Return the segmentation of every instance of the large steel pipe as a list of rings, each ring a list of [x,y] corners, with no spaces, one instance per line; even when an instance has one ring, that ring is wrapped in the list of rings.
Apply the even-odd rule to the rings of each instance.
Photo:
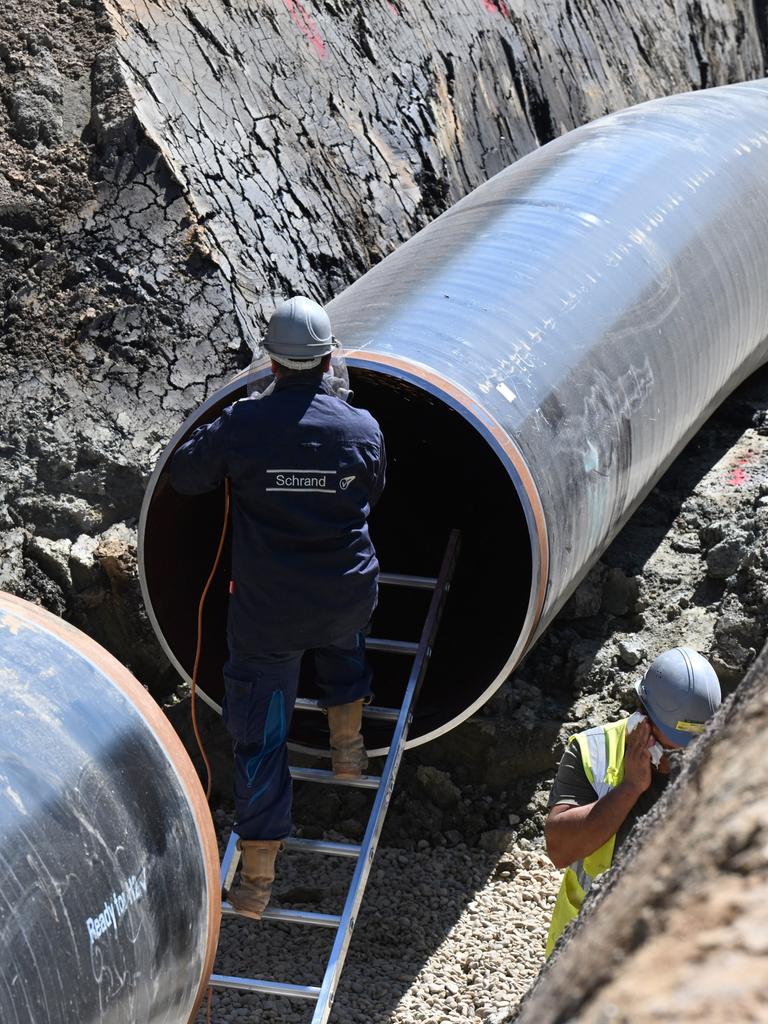
[[[160,709],[125,668],[81,632],[25,601],[0,592],[0,933],[3,937],[0,970],[0,1020],[5,1024],[138,1024],[181,1024],[192,1019],[209,977],[215,953],[221,912],[216,839],[204,795],[184,748]]]
[[[427,574],[434,572],[451,526],[463,528],[463,552],[438,647],[417,711],[411,743],[423,742],[462,721],[506,678],[670,462],[728,392],[766,359],[768,327],[768,83],[763,81],[656,100],[598,120],[525,157],[464,199],[335,299],[330,308],[337,335],[348,349],[356,400],[371,409],[383,425],[391,460],[388,488],[371,524],[385,570]],[[242,375],[216,394],[187,421],[161,457],[148,489],[141,520],[143,585],[148,609],[165,649],[181,673],[188,676],[194,651],[194,608],[215,549],[220,522],[220,494],[189,500],[170,493],[163,473],[172,450],[193,428],[245,393]],[[220,700],[227,571],[221,570],[209,611],[203,686],[214,705]],[[418,602],[384,595],[375,632],[413,640]],[[377,667],[377,701],[396,700],[398,683],[392,655]],[[323,743],[303,719],[294,725],[294,738],[307,745]],[[386,746],[383,732],[367,739]]]

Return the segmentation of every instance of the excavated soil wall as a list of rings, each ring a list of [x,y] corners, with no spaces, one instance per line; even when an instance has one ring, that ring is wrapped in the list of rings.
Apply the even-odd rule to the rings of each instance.
[[[148,470],[181,419],[246,360],[276,296],[299,289],[326,300],[475,185],[533,147],[601,113],[664,93],[760,76],[762,69],[761,32],[752,3],[578,5],[560,3],[536,10],[505,2],[326,4],[209,2],[202,4],[69,0],[34,0],[0,12],[0,293],[3,302],[0,586],[65,615],[96,637],[165,700],[177,684],[145,621],[136,583],[135,524]]]

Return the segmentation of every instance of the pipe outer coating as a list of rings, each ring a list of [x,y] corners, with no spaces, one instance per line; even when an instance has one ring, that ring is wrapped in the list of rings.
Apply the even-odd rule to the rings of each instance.
[[[4,940],[0,972],[0,1019],[6,1024],[93,1024],[107,1020],[112,1024],[176,1024],[193,1019],[206,988],[216,951],[221,913],[218,852],[212,821],[194,768],[170,723],[137,680],[100,646],[72,626],[26,601],[0,592],[0,928]]]
[[[726,395],[766,359],[768,327],[768,79],[654,100],[605,117],[573,131],[526,156],[471,193],[330,302],[328,308],[351,367],[375,360],[384,371],[399,377],[407,371],[432,391],[447,380],[454,394],[466,394],[467,416],[494,422],[525,463],[527,479],[509,459],[508,470],[525,502],[540,502],[545,526],[537,532],[528,513],[532,550],[547,592],[533,622],[530,615],[508,672],[550,622],[580,580],[689,439]]]

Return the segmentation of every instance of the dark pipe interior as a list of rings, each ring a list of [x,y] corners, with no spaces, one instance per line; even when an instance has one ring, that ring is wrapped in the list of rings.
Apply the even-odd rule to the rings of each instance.
[[[388,454],[388,485],[369,525],[383,572],[436,576],[451,527],[462,530],[462,545],[455,578],[411,730],[413,738],[443,727],[463,712],[488,688],[504,666],[522,628],[531,588],[531,547],[523,512],[513,485],[499,459],[479,433],[457,412],[412,384],[372,371],[350,369],[355,404],[369,409],[382,426]],[[155,616],[170,648],[190,675],[194,659],[198,600],[214,558],[222,523],[223,490],[192,498],[173,493],[163,473],[152,498],[144,534],[144,573]],[[221,668],[227,656],[225,630],[229,548],[206,601],[200,687],[219,704],[223,694]],[[370,635],[389,639],[417,640],[426,614],[431,592],[381,586]],[[412,658],[371,651],[377,705],[399,706]],[[319,748],[327,747],[326,720],[310,712],[295,713],[291,740]],[[387,746],[392,726],[366,724],[366,744],[371,749]],[[302,670],[301,695],[315,697],[310,654]],[[201,416],[197,423],[214,418],[225,405],[244,395],[236,391]]]

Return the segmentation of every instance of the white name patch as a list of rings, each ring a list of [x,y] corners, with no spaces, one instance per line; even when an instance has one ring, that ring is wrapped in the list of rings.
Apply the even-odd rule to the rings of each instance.
[[[336,493],[337,487],[337,470],[318,470],[312,471],[297,469],[267,469],[272,486],[267,486],[266,491],[275,492],[304,493],[308,492],[321,493]]]

